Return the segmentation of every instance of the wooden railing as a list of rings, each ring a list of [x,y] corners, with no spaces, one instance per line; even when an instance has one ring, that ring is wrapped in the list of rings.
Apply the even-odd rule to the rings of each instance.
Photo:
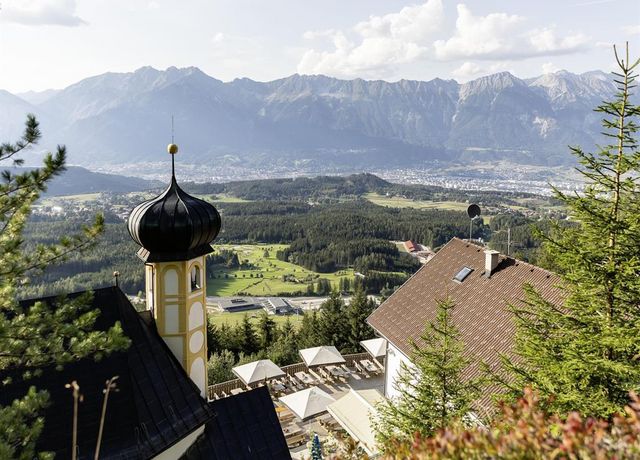
[[[247,386],[239,379],[235,379],[208,386],[208,398],[213,400],[216,393],[219,397],[225,395],[229,396],[231,394],[231,390],[238,389],[238,388],[243,389]],[[344,358],[348,367],[354,367],[356,362],[365,359],[370,359],[370,355],[367,353],[357,353],[355,354],[351,354],[343,355]],[[281,369],[287,374],[292,376],[297,372],[308,370],[304,362],[301,362],[281,367]]]

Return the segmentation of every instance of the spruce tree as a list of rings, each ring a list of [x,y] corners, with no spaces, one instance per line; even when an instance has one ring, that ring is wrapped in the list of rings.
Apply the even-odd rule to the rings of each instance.
[[[259,345],[259,341],[253,325],[250,320],[248,314],[244,313],[242,322],[236,326],[237,335],[240,346],[241,352],[247,355],[255,353],[260,349]]]
[[[577,147],[570,148],[580,164],[578,170],[586,182],[584,191],[568,194],[554,188],[555,197],[568,208],[570,220],[576,225],[562,226],[556,225],[551,233],[544,236],[545,255],[558,270],[565,298],[561,306],[548,302],[530,286],[525,287],[525,305],[511,307],[517,322],[516,346],[517,360],[504,359],[504,366],[509,373],[498,376],[498,380],[517,397],[525,385],[531,385],[545,396],[554,396],[550,409],[556,412],[580,411],[583,415],[607,417],[623,409],[628,400],[629,391],[640,391],[640,261],[640,156],[636,137],[639,108],[631,102],[631,90],[634,86],[636,63],[629,63],[628,48],[624,60],[615,53],[620,72],[614,73],[618,91],[612,101],[603,103],[595,111],[604,114],[603,125],[609,143],[591,154]]]
[[[207,346],[208,358],[215,352],[221,351],[224,348],[221,343],[221,334],[219,328],[212,322],[210,317],[207,314],[207,334],[206,338],[207,342]]]
[[[110,352],[126,348],[129,344],[118,323],[106,332],[93,331],[93,326],[99,314],[99,310],[90,310],[91,296],[85,295],[71,301],[61,301],[55,310],[43,302],[19,305],[16,300],[20,286],[32,272],[43,270],[53,262],[65,259],[69,253],[91,247],[102,231],[104,218],[98,216],[93,225],[84,227],[81,233],[64,238],[57,244],[41,245],[29,250],[25,249],[23,236],[28,217],[34,203],[46,189],[51,180],[65,170],[66,150],[64,146],[58,146],[56,154],[46,154],[42,167],[16,174],[3,170],[0,185],[0,393],[6,381],[1,377],[3,368],[22,369],[25,388],[29,383],[29,377],[40,368],[52,365],[60,366],[89,356],[99,359]],[[0,409],[0,458],[32,458],[45,455],[35,453],[35,444],[44,424],[41,412],[47,403],[47,393],[30,387],[22,399]],[[38,122],[33,115],[28,115],[23,136],[15,143],[0,144],[0,161],[12,160],[15,165],[23,164],[20,156],[39,140],[41,136]]]
[[[310,312],[305,312],[303,317],[298,335],[298,340],[299,348],[302,349],[321,345],[322,339],[319,329],[320,329],[318,313],[315,310]]]
[[[317,433],[314,433],[311,444],[311,460],[323,460],[322,449],[319,437]]]
[[[318,320],[318,333],[320,341],[320,345],[332,345],[341,351],[349,346],[349,326],[347,318],[345,304],[337,291],[332,291],[329,298],[322,304]]]
[[[368,298],[363,290],[359,289],[351,299],[349,305],[346,309],[347,322],[349,327],[348,334],[348,346],[346,352],[355,353],[361,350],[360,341],[372,338],[374,337],[374,331],[366,322],[367,317],[374,311],[377,305],[375,301]]]
[[[453,301],[449,298],[438,302],[438,311],[435,321],[428,324],[418,342],[411,341],[411,366],[403,365],[400,373],[394,384],[398,393],[397,397],[381,402],[378,406],[378,417],[373,420],[377,440],[383,448],[392,448],[391,444],[396,441],[411,442],[416,432],[423,436],[430,436],[437,430],[446,426],[455,419],[461,419],[469,412],[471,405],[477,394],[477,382],[473,380],[462,381],[462,372],[470,362],[463,354],[463,345],[460,340],[459,333],[452,320]]]
[[[268,357],[275,363],[281,366],[299,362],[300,358],[298,354],[299,345],[298,342],[298,335],[288,316],[285,322],[277,331],[277,340],[268,348]]]
[[[264,311],[263,310],[258,321],[258,333],[260,345],[261,349],[266,350],[273,342],[275,338],[276,328],[276,324],[274,320]]]

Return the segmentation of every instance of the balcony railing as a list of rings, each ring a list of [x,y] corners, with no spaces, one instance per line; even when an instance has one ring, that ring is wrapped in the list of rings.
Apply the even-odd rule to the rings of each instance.
[[[208,386],[208,396],[210,400],[215,398],[215,394],[222,396],[223,394],[230,395],[232,390],[237,389],[245,389],[246,385],[239,379],[235,379]],[[369,353],[343,354],[347,366],[351,368],[355,367],[355,363],[361,360],[370,359]],[[306,371],[307,368],[303,361],[301,362],[285,366],[281,366],[281,369],[287,374],[291,376],[300,371]]]

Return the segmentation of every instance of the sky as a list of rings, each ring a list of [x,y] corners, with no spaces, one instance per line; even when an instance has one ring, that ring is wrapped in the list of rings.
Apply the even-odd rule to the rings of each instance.
[[[65,87],[87,77],[107,72],[130,72],[144,65],[157,68],[197,66],[212,77],[227,81],[243,77],[266,81],[294,74],[322,74],[343,78],[431,80],[436,77],[464,82],[479,76],[506,70],[523,78],[563,69],[577,73],[598,69],[608,71],[614,68],[612,45],[624,46],[625,40],[630,42],[632,56],[640,56],[640,0],[466,0],[460,1],[438,0],[414,1],[392,0],[0,0],[0,88],[15,93]]]

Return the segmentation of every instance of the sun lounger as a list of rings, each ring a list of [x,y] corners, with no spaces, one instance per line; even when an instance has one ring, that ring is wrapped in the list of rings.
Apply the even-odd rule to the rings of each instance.
[[[323,379],[334,382],[334,379],[332,373],[327,371],[325,368],[318,368],[318,372],[319,372]]]
[[[295,377],[300,380],[303,384],[307,385],[311,385],[317,382],[308,374],[302,371],[299,372],[295,373]]]
[[[379,369],[372,363],[368,360],[361,360],[360,363],[364,369],[368,372],[374,373],[378,373]]]
[[[324,384],[324,379],[313,370],[311,369],[309,369],[309,373],[315,380],[321,384]]]
[[[347,374],[352,374],[352,372],[346,365],[342,364],[341,367],[342,370]]]
[[[296,447],[304,443],[306,438],[304,433],[302,433],[286,439],[287,445],[290,448]]]

